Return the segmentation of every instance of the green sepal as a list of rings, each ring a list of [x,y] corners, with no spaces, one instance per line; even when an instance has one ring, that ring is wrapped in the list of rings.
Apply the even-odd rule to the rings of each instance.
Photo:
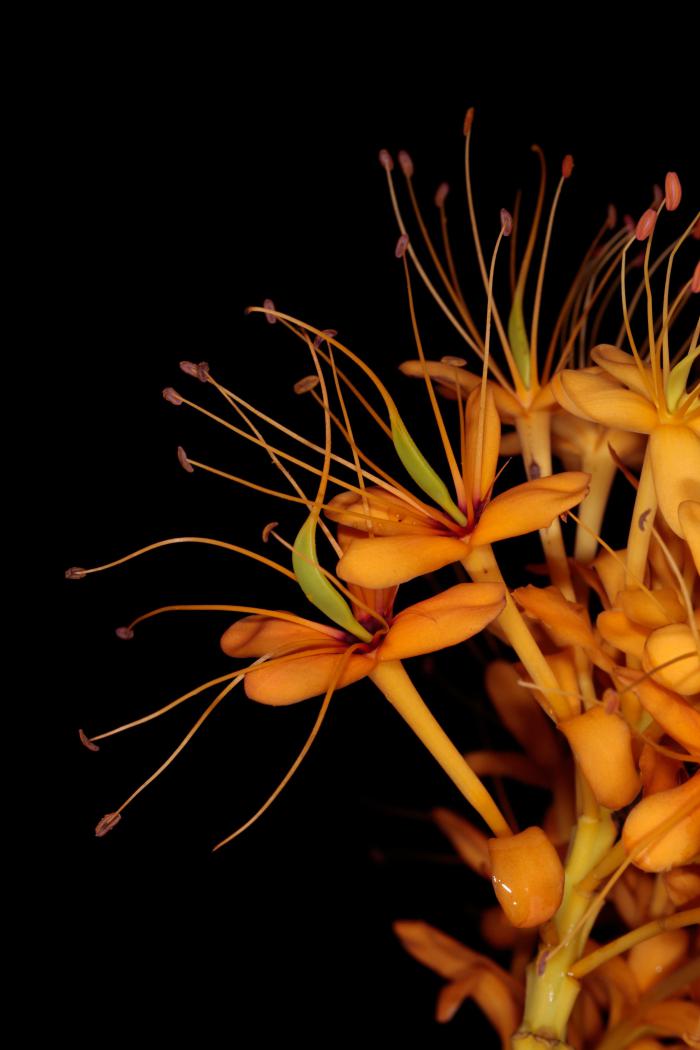
[[[508,321],[508,336],[511,350],[517,367],[525,387],[529,390],[531,381],[530,360],[530,347],[525,325],[522,306],[522,298],[519,293],[514,298]]]
[[[666,399],[669,412],[675,412],[683,395],[685,394],[688,377],[691,366],[700,353],[700,348],[696,348],[692,353],[688,352],[674,367],[670,372],[666,385]]]
[[[391,412],[390,417],[393,443],[401,461],[415,483],[460,525],[464,526],[467,522],[466,517],[452,499],[446,486],[427,461],[416,445],[398,413]]]
[[[312,513],[301,528],[295,540],[292,561],[294,573],[307,599],[337,625],[365,642],[371,642],[372,636],[354,617],[349,605],[319,568],[315,537],[317,518]]]

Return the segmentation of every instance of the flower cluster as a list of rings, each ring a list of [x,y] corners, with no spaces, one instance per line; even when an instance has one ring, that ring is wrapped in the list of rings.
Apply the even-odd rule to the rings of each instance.
[[[653,1050],[666,1044],[700,1046],[700,938],[700,389],[695,373],[700,323],[686,324],[700,286],[700,264],[689,270],[685,252],[700,231],[697,215],[661,250],[653,250],[658,226],[671,231],[683,198],[678,176],[671,172],[642,219],[619,224],[612,209],[587,251],[544,340],[540,320],[555,213],[574,161],[565,157],[545,224],[547,184],[544,156],[533,220],[518,251],[522,209],[503,210],[491,258],[486,256],[477,224],[470,165],[473,111],[465,121],[467,203],[483,292],[483,325],[477,321],[476,294],[465,295],[453,259],[446,214],[447,186],[436,193],[442,243],[433,240],[413,187],[413,163],[406,153],[398,155],[413,218],[405,217],[390,155],[380,154],[399,231],[396,253],[403,267],[417,354],[400,369],[423,383],[445,455],[443,473],[429,462],[382,379],[334,331],[322,330],[266,304],[252,309],[297,338],[314,366],[295,391],[315,402],[325,427],[322,445],[287,428],[217,381],[207,363],[182,362],[182,370],[224,399],[235,423],[170,387],[163,394],[175,406],[187,405],[265,450],[291,490],[278,492],[178,453],[185,471],[205,470],[278,497],[301,512],[291,543],[273,522],[262,533],[288,550],[292,567],[224,541],[184,536],[152,544],[119,562],[171,543],[208,543],[248,557],[295,581],[322,618],[246,605],[169,606],[144,613],[117,633],[129,639],[138,623],[168,610],[206,609],[243,614],[224,632],[220,646],[237,667],[134,722],[81,740],[94,751],[99,740],[149,720],[209,689],[220,688],[177,749],[143,785],[96,826],[99,837],[115,826],[123,810],[178,754],[210,713],[241,682],[249,699],[276,707],[323,697],[310,737],[277,788],[252,818],[218,844],[228,843],[262,815],[291,778],[315,739],[335,691],[367,678],[401,715],[462,794],[467,812],[435,811],[435,822],[476,877],[490,879],[496,898],[480,919],[484,942],[511,959],[504,966],[423,922],[397,921],[396,932],[409,953],[447,980],[437,1004],[437,1020],[448,1021],[466,998],[474,999],[495,1027],[502,1047]],[[484,689],[513,745],[512,750],[460,753],[415,687],[403,661],[462,643],[483,631],[493,637]],[[431,360],[424,351],[413,290],[417,276],[463,342],[465,356]],[[501,777],[541,788],[548,798],[537,823],[522,829],[491,785]],[[534,584],[510,587],[506,539],[538,534],[544,556]],[[601,535],[612,485],[618,475],[629,497],[624,549],[616,549]],[[378,424],[388,452],[401,462],[394,475],[357,443],[356,404]],[[494,291],[504,239],[510,243],[510,298],[503,303]],[[434,593],[411,605],[402,601],[401,585],[430,576]],[[597,339],[619,304],[619,331],[608,344]],[[521,456],[526,480],[512,482]],[[600,926],[620,932],[601,943]],[[300,483],[301,472],[315,480],[311,492]],[[72,568],[70,579],[100,570]]]

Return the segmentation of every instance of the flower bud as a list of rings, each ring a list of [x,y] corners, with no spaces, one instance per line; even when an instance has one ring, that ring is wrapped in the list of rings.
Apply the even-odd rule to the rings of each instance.
[[[538,926],[550,919],[558,908],[562,898],[564,883],[564,872],[558,854],[540,827],[531,827],[518,834],[489,840],[488,845],[495,893],[509,921],[516,927],[525,928]]]
[[[693,860],[700,851],[700,771],[684,784],[669,790],[656,793],[642,800],[630,813],[624,825],[622,837],[625,849],[629,855],[648,837],[652,840],[634,859],[633,863],[640,869],[651,872],[659,872],[687,864]],[[654,830],[660,827],[668,822],[668,829],[653,837]],[[687,812],[680,813],[684,806]]]
[[[599,803],[613,811],[627,805],[637,796],[641,785],[633,757],[630,729],[624,720],[616,714],[609,713],[602,707],[592,707],[584,713],[560,723],[559,727],[566,737],[574,753],[576,760]]]

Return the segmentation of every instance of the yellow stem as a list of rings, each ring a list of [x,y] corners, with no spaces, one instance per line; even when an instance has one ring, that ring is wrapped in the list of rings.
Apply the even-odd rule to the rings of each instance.
[[[466,799],[478,811],[495,836],[510,836],[512,831],[489,792],[433,716],[418,693],[400,661],[381,661],[369,677],[399,713],[437,761]]]

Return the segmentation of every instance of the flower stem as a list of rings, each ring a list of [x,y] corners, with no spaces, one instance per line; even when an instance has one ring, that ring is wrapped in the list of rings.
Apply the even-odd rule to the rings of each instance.
[[[491,795],[436,720],[417,691],[399,660],[380,662],[370,676],[373,682],[399,713],[437,761],[466,799],[478,811],[495,836],[510,836],[512,832]]]
[[[652,529],[657,506],[657,498],[653,478],[650,455],[647,448],[639,482],[629,533],[626,559],[627,577],[627,586],[638,587],[645,575],[648,551],[652,535]]]

